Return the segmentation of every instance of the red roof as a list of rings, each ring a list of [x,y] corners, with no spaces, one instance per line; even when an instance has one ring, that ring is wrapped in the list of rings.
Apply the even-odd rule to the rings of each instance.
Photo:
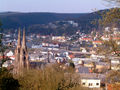
[[[113,37],[114,40],[120,40],[120,37]]]
[[[93,39],[91,38],[82,38],[82,40],[92,41],[91,40]]]
[[[7,58],[12,58],[10,57],[15,58],[15,56],[3,56],[5,57],[1,56],[0,55],[0,59]]]
[[[101,44],[103,42],[101,41],[93,41],[93,43],[96,43]]]
[[[70,58],[74,58],[75,56],[72,54],[69,55]]]

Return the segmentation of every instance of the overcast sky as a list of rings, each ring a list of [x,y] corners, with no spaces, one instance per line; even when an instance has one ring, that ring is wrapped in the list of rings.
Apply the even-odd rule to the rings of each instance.
[[[105,6],[105,2],[102,1],[104,0],[0,0],[0,12],[7,11],[12,11],[27,12],[51,12],[66,13],[80,13],[91,12],[96,9],[97,10],[108,8],[108,7]]]

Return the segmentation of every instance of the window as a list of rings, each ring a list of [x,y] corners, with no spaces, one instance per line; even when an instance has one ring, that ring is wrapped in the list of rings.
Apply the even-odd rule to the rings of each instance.
[[[96,85],[99,85],[99,83],[96,83]]]
[[[24,55],[24,60],[26,60],[26,57]]]
[[[25,55],[25,51],[23,51],[24,56]]]
[[[20,49],[18,49],[18,53],[20,53]]]
[[[85,83],[82,83],[82,85],[85,85]]]
[[[92,86],[92,83],[89,83],[89,86]]]

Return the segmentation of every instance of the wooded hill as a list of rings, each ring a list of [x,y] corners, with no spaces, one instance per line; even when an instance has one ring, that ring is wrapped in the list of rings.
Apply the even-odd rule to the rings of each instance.
[[[0,19],[3,25],[3,29],[9,29],[14,31],[14,29],[16,29],[20,27],[22,28],[25,27],[29,34],[30,33],[39,33],[47,35],[48,34],[55,34],[59,35],[66,34],[70,35],[74,33],[78,30],[79,30],[86,33],[90,32],[93,28],[97,28],[97,25],[90,23],[93,21],[99,18],[100,18],[100,17],[97,12],[89,13],[29,13],[13,12],[3,12],[5,13],[0,13]],[[62,22],[65,21],[71,21],[69,20],[75,21],[73,22],[78,23],[78,27],[73,27],[72,25],[65,23]],[[49,23],[55,23],[53,24],[58,27],[55,28],[50,28],[49,25],[50,27]],[[55,22],[60,22],[58,23]],[[64,25],[66,24],[66,26]]]

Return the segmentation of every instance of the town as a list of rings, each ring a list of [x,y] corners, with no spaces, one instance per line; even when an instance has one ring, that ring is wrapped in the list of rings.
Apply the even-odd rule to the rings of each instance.
[[[107,75],[111,73],[113,71],[119,71],[120,69],[120,62],[119,51],[118,49],[120,44],[120,28],[116,27],[105,27],[103,30],[99,31],[91,31],[91,33],[87,34],[84,33],[79,30],[74,34],[70,36],[64,35],[60,36],[50,35],[45,35],[30,33],[32,34],[26,34],[26,42],[29,55],[29,61],[34,68],[39,69],[43,68],[47,65],[52,64],[57,64],[62,68],[64,69],[69,66],[72,65],[75,71],[75,73],[79,73],[81,80],[81,86],[93,89],[102,90],[103,88],[107,88],[107,90],[111,90],[112,89],[108,89],[115,83],[109,83],[112,81],[108,80],[106,82]],[[4,52],[3,50],[4,56],[1,55],[0,58],[7,58],[7,62],[6,60],[2,65],[2,67],[11,68],[12,68],[15,61],[15,49],[17,45],[18,35],[18,31],[23,29],[18,28],[15,33],[7,32],[8,33],[3,33],[3,39],[2,41],[4,46],[8,47]],[[73,23],[76,28],[77,24]],[[115,45],[118,46],[118,48],[115,47]]]

